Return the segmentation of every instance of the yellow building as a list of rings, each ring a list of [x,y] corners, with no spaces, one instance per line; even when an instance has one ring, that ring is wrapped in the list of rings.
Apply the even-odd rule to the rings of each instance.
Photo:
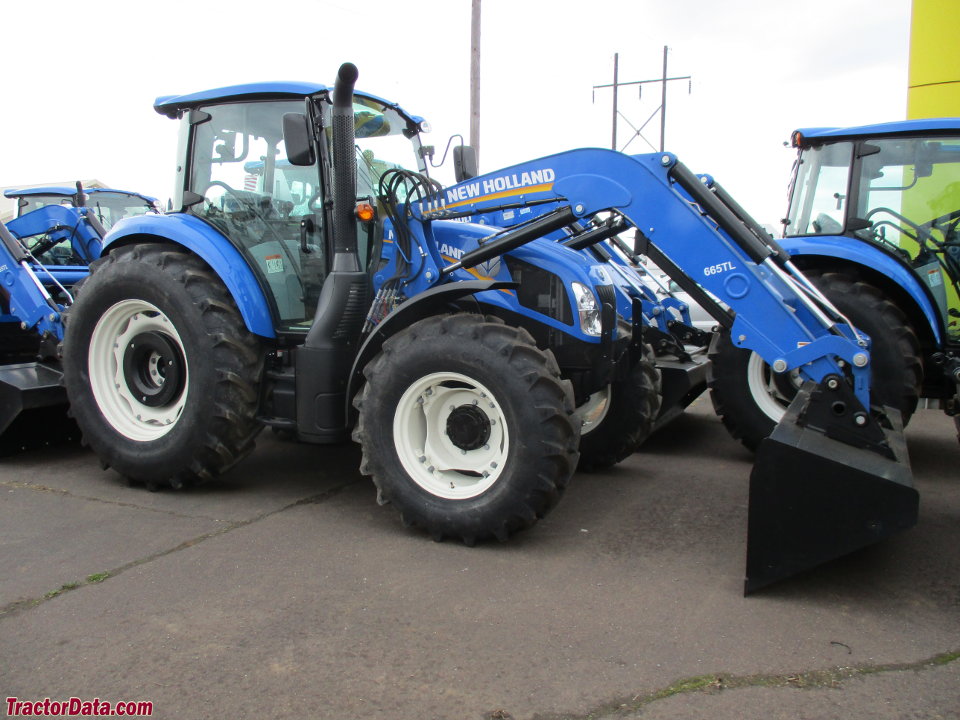
[[[912,11],[908,100],[907,118],[912,119],[960,116],[960,45],[957,41],[957,30],[960,25],[960,0],[913,0]]]

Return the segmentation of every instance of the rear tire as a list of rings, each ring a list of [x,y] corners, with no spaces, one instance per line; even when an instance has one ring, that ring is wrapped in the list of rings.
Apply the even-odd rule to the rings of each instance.
[[[589,472],[612,467],[637,451],[650,434],[660,406],[660,375],[655,365],[655,358],[652,347],[645,343],[642,358],[631,370],[628,377],[610,384],[607,388],[592,395],[584,405],[577,409],[577,414],[585,421],[581,430],[579,470]]]
[[[849,274],[837,272],[818,274],[810,272],[808,276],[850,321],[869,335],[872,341],[871,403],[889,405],[900,410],[905,426],[918,403],[922,381],[922,368],[918,338],[903,313],[875,287]],[[760,357],[751,351],[734,346],[727,330],[721,332],[712,355],[711,397],[716,412],[732,436],[752,450],[756,450],[760,442],[770,434],[794,396],[799,382],[795,375],[775,375]]]
[[[200,258],[170,245],[144,244],[119,248],[91,266],[91,273],[66,316],[64,347],[64,374],[71,410],[87,442],[103,462],[128,478],[153,486],[168,485],[176,488],[202,481],[227,470],[253,448],[253,440],[260,428],[255,419],[263,354],[259,340],[246,329],[238,309],[221,281]]]
[[[579,429],[573,422],[573,392],[568,382],[561,380],[553,354],[538,350],[528,332],[469,313],[425,318],[387,340],[380,354],[365,367],[366,384],[355,402],[360,417],[353,436],[364,452],[360,471],[373,477],[381,504],[392,503],[399,509],[404,524],[423,528],[436,539],[457,538],[469,545],[494,537],[502,541],[515,532],[531,526],[558,502],[577,464]]]

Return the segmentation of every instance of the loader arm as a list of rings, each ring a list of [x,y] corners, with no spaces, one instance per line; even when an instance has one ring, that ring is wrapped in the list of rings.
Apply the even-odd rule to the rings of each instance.
[[[844,366],[852,371],[855,393],[865,407],[869,406],[869,339],[832,317],[784,265],[778,250],[767,245],[672,154],[629,156],[600,148],[569,151],[471,180],[445,190],[440,207],[423,206],[424,218],[463,217],[495,211],[514,213],[525,207],[537,220],[514,226],[490,242],[519,237],[535,222],[555,230],[544,218],[551,217],[562,225],[607,211],[619,212],[640,234],[641,240],[667,259],[665,271],[682,286],[694,282],[714,295],[735,312],[731,335],[737,345],[754,350],[782,373],[797,369],[807,378],[818,382],[828,375],[842,375]],[[729,315],[708,306],[720,324],[729,325]],[[492,255],[485,245],[477,251],[476,263]],[[465,258],[460,266],[467,267],[474,258]]]
[[[605,233],[583,229],[583,221],[608,213],[626,220],[646,253],[684,289],[707,291],[732,310],[732,316],[715,302],[704,304],[719,323],[728,328],[735,345],[755,351],[779,374],[797,370],[806,381],[780,426],[761,446],[751,479],[745,591],[751,591],[872,543],[916,523],[918,499],[912,483],[898,412],[870,408],[870,340],[843,317],[790,262],[789,257],[731,197],[709,178],[699,178],[670,154],[627,155],[603,149],[581,149],[550,156],[465,181],[418,205],[421,220],[464,218],[484,214],[496,225],[498,212],[509,226],[440,272],[471,267],[532,240],[571,227],[574,237],[594,233],[600,242]]]
[[[61,308],[55,303],[30,264],[31,259],[14,234],[0,222],[0,288],[7,310],[6,314],[19,323],[23,330],[35,330],[42,335],[53,335],[62,340],[62,326],[60,322]]]

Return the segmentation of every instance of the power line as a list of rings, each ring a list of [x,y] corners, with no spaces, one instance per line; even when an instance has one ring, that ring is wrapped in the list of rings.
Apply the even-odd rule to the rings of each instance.
[[[663,47],[663,70],[662,77],[654,79],[624,82],[619,82],[618,78],[619,66],[619,53],[614,53],[614,70],[612,83],[596,85],[593,86],[593,96],[595,101],[595,93],[596,89],[613,88],[612,135],[611,148],[617,150],[617,124],[618,116],[623,117],[636,132],[621,150],[625,149],[638,135],[653,148],[653,145],[641,134],[643,130],[656,114],[660,113],[661,122],[660,133],[660,151],[663,153],[666,123],[667,83],[678,80],[688,80],[688,93],[692,88],[692,76],[683,76],[667,77],[667,68],[668,46]],[[638,85],[642,94],[642,85],[661,82],[661,103],[648,120],[637,130],[618,109],[618,89],[625,86]]]

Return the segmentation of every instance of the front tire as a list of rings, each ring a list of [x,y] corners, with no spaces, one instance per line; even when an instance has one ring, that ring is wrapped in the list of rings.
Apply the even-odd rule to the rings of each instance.
[[[903,313],[879,289],[847,273],[834,272],[821,274],[807,273],[810,279],[856,327],[867,333],[872,341],[871,402],[899,409],[905,426],[918,403],[922,381],[922,368],[918,338]],[[734,346],[727,331],[722,331],[712,354],[711,398],[716,412],[732,436],[753,451],[773,431],[799,387],[800,380],[796,372],[781,375],[775,374],[757,353]]]
[[[363,449],[362,472],[373,477],[381,504],[392,503],[399,509],[404,524],[422,527],[436,539],[457,538],[469,545],[494,537],[502,541],[515,532],[531,526],[558,502],[577,463],[578,428],[572,420],[573,406],[572,387],[562,379],[552,354],[538,350],[528,332],[470,314],[428,317],[385,341],[382,351],[365,369],[366,384],[355,402],[360,417],[353,436]]]
[[[637,451],[650,434],[659,411],[661,382],[652,347],[645,343],[642,357],[626,378],[612,383],[602,390],[590,396],[585,404],[577,409],[577,416],[582,419],[579,470],[589,472],[612,467]]]
[[[66,316],[64,347],[64,377],[72,412],[87,442],[106,465],[132,480],[177,488],[205,480],[227,470],[253,448],[253,440],[260,427],[255,418],[263,354],[260,342],[246,329],[236,305],[221,281],[200,258],[171,245],[144,244],[119,248],[91,266],[91,273]]]

